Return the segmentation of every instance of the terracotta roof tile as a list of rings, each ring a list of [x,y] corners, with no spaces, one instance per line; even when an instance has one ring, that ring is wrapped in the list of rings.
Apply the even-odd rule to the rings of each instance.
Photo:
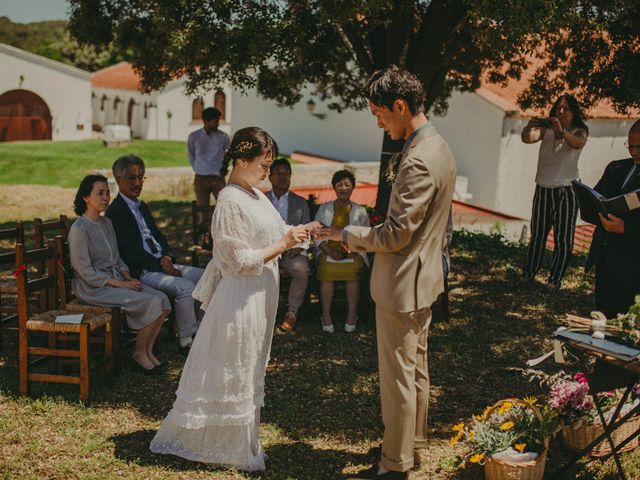
[[[134,70],[131,64],[127,62],[121,62],[97,71],[92,74],[92,87],[101,88],[107,88],[129,90],[140,91],[141,82],[140,77]]]

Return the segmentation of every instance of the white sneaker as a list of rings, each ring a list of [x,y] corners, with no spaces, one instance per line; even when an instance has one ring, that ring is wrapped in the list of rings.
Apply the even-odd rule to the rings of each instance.
[[[322,328],[323,332],[332,333],[334,333],[334,325],[332,324],[328,325],[322,325]]]
[[[344,327],[344,331],[348,333],[351,333],[355,331],[356,330],[356,326],[354,323],[353,325],[349,324],[345,324]]]

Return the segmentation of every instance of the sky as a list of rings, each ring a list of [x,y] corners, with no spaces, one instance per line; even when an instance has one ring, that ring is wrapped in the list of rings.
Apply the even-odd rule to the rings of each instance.
[[[25,23],[48,20],[63,20],[68,18],[66,0],[0,0],[0,17],[5,16],[15,23]]]

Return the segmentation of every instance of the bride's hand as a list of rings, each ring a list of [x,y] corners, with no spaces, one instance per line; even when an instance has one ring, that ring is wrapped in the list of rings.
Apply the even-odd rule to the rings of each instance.
[[[287,232],[283,238],[287,249],[291,248],[305,241],[309,238],[309,232],[304,224],[290,228]]]
[[[315,220],[311,222],[304,225],[307,229],[308,230],[313,234],[315,230],[320,229],[325,226],[320,222],[316,220]]]

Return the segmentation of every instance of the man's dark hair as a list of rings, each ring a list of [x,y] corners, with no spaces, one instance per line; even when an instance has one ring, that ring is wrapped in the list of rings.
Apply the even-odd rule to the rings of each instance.
[[[270,175],[274,173],[275,168],[279,166],[283,166],[286,167],[290,175],[292,172],[292,170],[290,162],[285,158],[283,157],[279,157],[271,164],[270,169]]]
[[[331,181],[332,186],[335,188],[336,184],[341,181],[345,179],[349,179],[354,187],[355,189],[356,181],[355,176],[351,172],[347,170],[339,170],[333,174]]]
[[[121,177],[127,174],[127,172],[130,166],[137,165],[141,167],[143,174],[145,171],[145,165],[142,159],[134,154],[123,156],[117,159],[112,166],[112,172],[115,178]]]
[[[207,107],[209,108],[205,108],[202,112],[202,117],[203,121],[207,122],[208,121],[220,119],[222,115],[221,112],[217,108],[213,107]]]
[[[424,105],[425,92],[422,84],[418,78],[410,72],[401,69],[394,65],[390,65],[389,67],[378,70],[371,76],[367,83],[364,94],[374,105],[385,107],[390,110],[393,110],[393,105],[396,100],[401,99],[406,102],[411,113],[415,115],[423,111]]]
[[[74,212],[79,216],[85,213],[87,209],[86,201],[83,199],[88,196],[89,196],[92,190],[95,183],[99,182],[103,182],[109,184],[107,178],[101,175],[88,175],[83,178],[80,184],[75,197],[74,202]]]

